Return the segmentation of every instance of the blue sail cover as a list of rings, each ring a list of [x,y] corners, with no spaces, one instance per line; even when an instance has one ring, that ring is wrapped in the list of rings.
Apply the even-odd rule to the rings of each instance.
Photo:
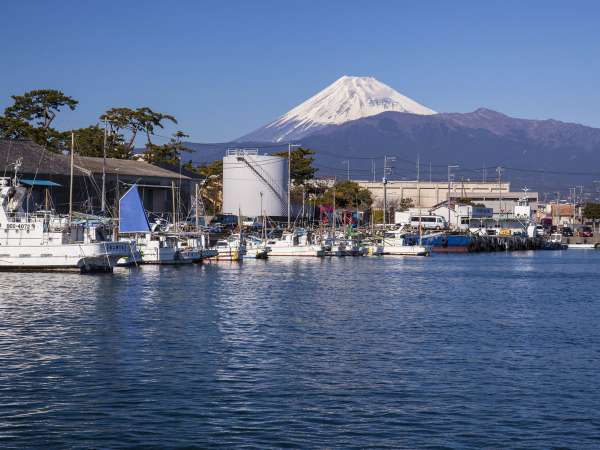
[[[139,193],[137,185],[133,184],[130,188],[121,198],[119,204],[120,219],[119,222],[119,233],[145,233],[150,231],[148,220]]]

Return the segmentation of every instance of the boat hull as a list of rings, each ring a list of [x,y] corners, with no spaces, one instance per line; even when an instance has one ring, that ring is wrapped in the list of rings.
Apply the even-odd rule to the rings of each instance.
[[[383,255],[410,256],[426,256],[429,254],[429,250],[427,247],[416,245],[412,246],[383,246]]]
[[[271,248],[271,251],[269,253],[269,257],[321,257],[325,254],[324,250],[319,248],[305,247],[291,247],[287,248]]]
[[[67,244],[52,246],[0,246],[0,270],[70,270],[84,272],[109,272],[116,266],[118,261],[129,253],[129,247],[124,243],[114,243]]]

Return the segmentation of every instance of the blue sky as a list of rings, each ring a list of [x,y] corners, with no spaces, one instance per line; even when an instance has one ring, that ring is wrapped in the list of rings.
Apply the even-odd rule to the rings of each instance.
[[[215,142],[231,140],[249,132],[292,108],[343,75],[371,75],[434,110],[466,112],[484,106],[518,117],[559,119],[600,127],[600,3],[589,1],[350,1],[129,1],[39,1],[2,2],[0,9],[0,42],[3,62],[0,68],[0,108],[10,104],[10,95],[38,88],[57,88],[81,101],[77,111],[62,114],[57,125],[64,129],[94,124],[101,113],[112,106],[145,106],[177,116],[181,128],[197,142]]]

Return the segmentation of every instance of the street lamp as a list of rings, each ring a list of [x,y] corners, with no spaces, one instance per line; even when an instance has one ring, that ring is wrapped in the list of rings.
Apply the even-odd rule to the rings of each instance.
[[[448,194],[447,198],[448,218],[448,226],[450,226],[450,196],[451,184],[451,180],[454,176],[451,172],[452,169],[458,169],[460,165],[448,165]]]
[[[287,204],[287,212],[288,218],[287,229],[290,230],[291,228],[291,153],[292,147],[301,147],[301,144],[294,144],[288,143],[288,181]]]

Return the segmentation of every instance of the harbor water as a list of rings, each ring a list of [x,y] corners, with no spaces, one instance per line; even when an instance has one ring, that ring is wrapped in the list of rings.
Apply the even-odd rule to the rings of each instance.
[[[147,266],[137,269],[116,269],[114,274],[86,276],[67,273],[0,273],[0,448],[206,448],[210,447],[291,448],[596,448],[600,447],[600,251],[573,250],[462,255],[435,255],[429,258],[315,258],[224,263],[182,267]]]

